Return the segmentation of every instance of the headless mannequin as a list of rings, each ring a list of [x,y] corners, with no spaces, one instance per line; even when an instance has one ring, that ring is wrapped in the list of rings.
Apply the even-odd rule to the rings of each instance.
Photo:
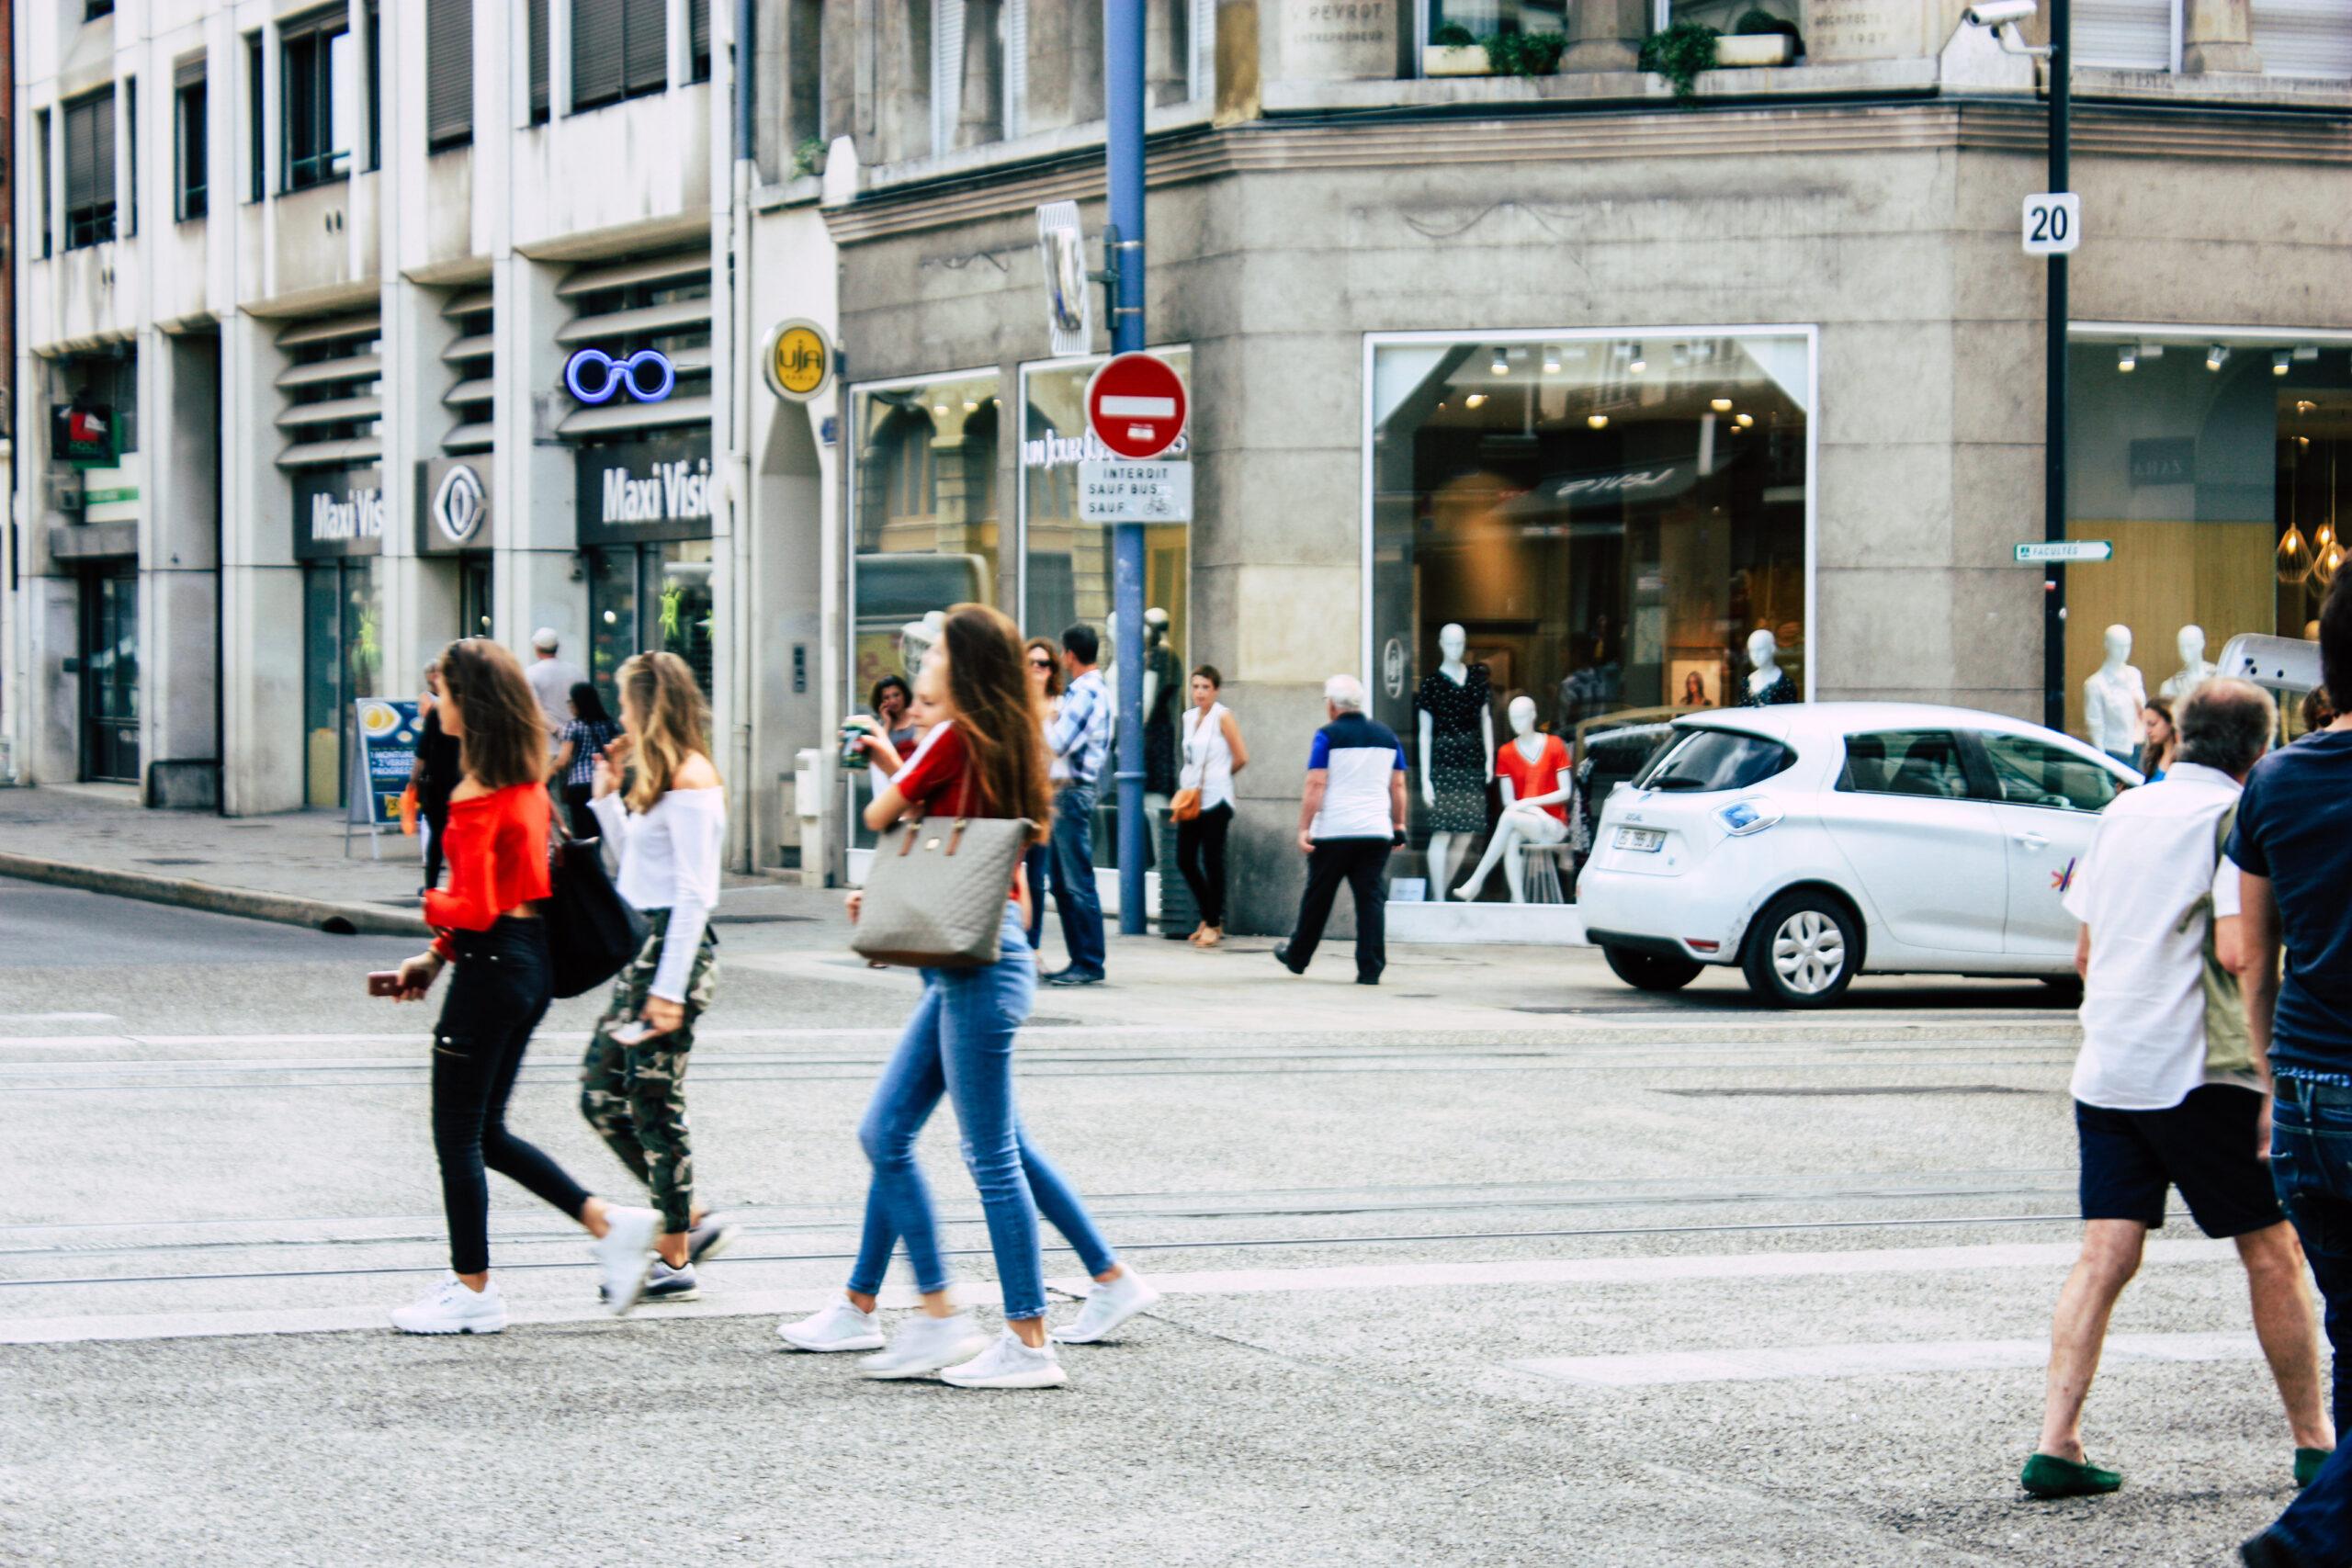
[[[1453,896],[1468,902],[1479,897],[1498,859],[1503,864],[1512,904],[1525,903],[1523,843],[1551,844],[1566,838],[1566,827],[1543,807],[1566,804],[1573,794],[1572,770],[1563,765],[1556,773],[1553,791],[1517,801],[1513,782],[1507,776],[1500,779],[1504,807],[1482,861]],[[1522,695],[1512,700],[1507,714],[1516,738],[1510,743],[1526,762],[1536,762],[1551,738],[1536,730],[1536,707],[1532,699]]]
[[[2144,736],[2143,714],[2147,703],[2142,673],[2128,663],[2133,640],[2128,626],[2113,625],[2104,634],[2104,662],[2085,682],[2084,692],[2086,731],[2094,748],[2134,767]]]
[[[1442,900],[1455,853],[1454,833],[1434,831],[1430,838],[1427,852],[1430,876],[1428,898]],[[1468,669],[1464,660],[1467,634],[1460,625],[1448,623],[1438,636],[1442,660],[1440,673],[1458,685],[1467,683]],[[1425,710],[1419,715],[1419,748],[1420,784],[1425,807],[1435,807],[1436,796],[1430,772],[1433,736],[1433,717]],[[1491,712],[1481,714],[1481,758],[1491,759],[1495,747]]]
[[[2177,701],[2216,674],[2216,666],[2203,658],[2208,638],[2200,626],[2189,625],[2179,628],[2176,643],[2183,667],[2160,686],[2160,694]]]

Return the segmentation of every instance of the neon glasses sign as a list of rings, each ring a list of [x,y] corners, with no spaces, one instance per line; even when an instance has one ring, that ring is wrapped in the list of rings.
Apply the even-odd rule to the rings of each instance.
[[[607,402],[624,389],[638,402],[658,402],[669,397],[676,385],[676,371],[667,355],[649,347],[617,359],[599,348],[586,347],[575,351],[565,363],[563,379],[568,391],[582,403],[594,405]]]

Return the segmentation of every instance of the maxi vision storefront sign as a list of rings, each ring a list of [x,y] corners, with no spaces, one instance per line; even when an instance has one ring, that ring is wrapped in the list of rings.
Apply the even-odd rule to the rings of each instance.
[[[387,518],[387,506],[380,468],[305,470],[293,474],[293,552],[298,560],[381,553]]]
[[[577,454],[576,517],[578,542],[581,547],[709,537],[716,483],[707,433],[688,437],[582,447]]]

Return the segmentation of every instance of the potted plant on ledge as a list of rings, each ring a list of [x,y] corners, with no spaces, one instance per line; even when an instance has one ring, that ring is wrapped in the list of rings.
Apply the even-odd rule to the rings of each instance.
[[[1426,77],[1454,76],[1476,76],[1491,74],[1494,68],[1486,47],[1478,42],[1465,27],[1452,21],[1436,28],[1431,43],[1424,49],[1423,73]]]
[[[1736,22],[1733,33],[1716,39],[1715,64],[1720,68],[1784,66],[1792,63],[1803,51],[1802,38],[1796,24],[1758,7],[1751,7]]]

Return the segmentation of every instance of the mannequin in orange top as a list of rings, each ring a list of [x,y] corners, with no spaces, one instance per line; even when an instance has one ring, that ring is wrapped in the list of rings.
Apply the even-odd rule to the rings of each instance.
[[[1483,860],[1453,897],[1472,901],[1479,896],[1498,860],[1503,863],[1512,904],[1525,902],[1523,844],[1556,844],[1566,838],[1566,807],[1573,795],[1573,775],[1566,746],[1559,737],[1537,731],[1534,700],[1523,695],[1512,699],[1507,714],[1516,738],[1497,750],[1495,763],[1505,803]]]

